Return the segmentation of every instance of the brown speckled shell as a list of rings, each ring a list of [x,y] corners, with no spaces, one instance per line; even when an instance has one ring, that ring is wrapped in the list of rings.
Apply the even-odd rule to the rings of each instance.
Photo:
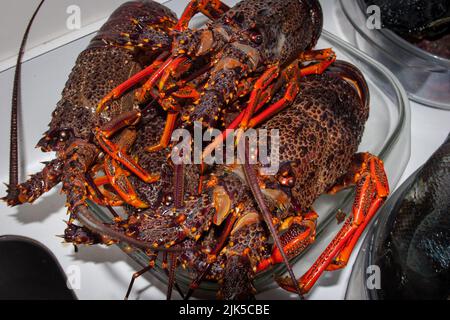
[[[280,130],[280,162],[282,166],[289,165],[295,174],[296,183],[292,190],[292,194],[302,209],[307,210],[318,197],[329,189],[347,170],[353,156],[357,151],[369,112],[367,104],[362,103],[357,91],[345,80],[330,73],[305,77],[302,82],[300,88],[300,93],[292,106],[274,117],[265,124],[263,128]]]

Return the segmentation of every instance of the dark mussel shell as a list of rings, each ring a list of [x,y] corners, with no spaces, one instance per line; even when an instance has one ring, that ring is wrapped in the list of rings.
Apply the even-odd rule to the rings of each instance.
[[[380,231],[375,238],[369,264],[379,266],[381,270],[381,289],[371,292],[372,297],[378,299],[449,299],[450,295],[450,135],[446,142],[430,159],[427,163],[405,182],[386,204],[384,210],[392,209],[386,221],[380,221]]]
[[[398,0],[394,1],[390,0],[363,0],[366,6],[375,5],[379,6],[381,11],[381,18],[383,27],[391,30],[403,36],[409,37],[417,39],[439,37],[450,32],[450,0]]]

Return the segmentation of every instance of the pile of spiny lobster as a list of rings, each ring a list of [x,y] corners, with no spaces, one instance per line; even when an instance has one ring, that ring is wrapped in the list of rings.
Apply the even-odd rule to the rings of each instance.
[[[363,75],[351,64],[337,60],[331,49],[314,50],[322,29],[323,16],[318,0],[244,0],[231,8],[219,0],[191,0],[180,18],[163,5],[149,0],[128,2],[116,10],[79,57],[53,113],[49,128],[37,145],[45,152],[56,151],[56,158],[45,164],[45,168],[23,184],[10,184],[5,200],[12,206],[32,202],[61,182],[70,216],[64,236],[65,241],[77,245],[112,244],[121,241],[146,251],[151,264],[132,278],[150,270],[161,253],[167,269],[169,298],[176,283],[175,271],[180,265],[192,273],[192,282],[186,298],[204,281],[216,281],[221,285],[217,296],[222,299],[251,299],[255,293],[253,281],[258,273],[280,263],[288,265],[289,277],[276,279],[280,286],[301,296],[309,291],[323,272],[344,267],[359,237],[390,191],[381,160],[368,153],[356,153],[369,112],[369,91]],[[171,138],[174,130],[182,128],[191,133],[197,122],[202,130],[219,129],[224,133],[200,150],[205,153],[230,139],[226,129],[247,130],[279,130],[279,171],[272,175],[261,174],[262,164],[241,163],[208,165],[176,164],[171,160],[174,144]],[[356,187],[356,196],[351,213],[334,239],[305,275],[296,280],[288,261],[314,242],[317,216],[312,207],[314,201],[323,193],[334,193],[352,186]],[[111,224],[101,223],[88,209],[89,200],[109,209],[114,218]],[[210,20],[203,28],[189,28],[189,22],[196,13],[204,13]],[[244,161],[253,155],[246,144]],[[126,215],[116,213],[117,206],[123,208]]]

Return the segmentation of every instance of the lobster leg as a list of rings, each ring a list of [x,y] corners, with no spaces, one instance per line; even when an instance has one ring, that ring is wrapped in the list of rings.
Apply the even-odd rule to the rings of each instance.
[[[191,0],[191,1],[186,8],[174,29],[178,31],[182,31],[187,29],[190,22],[194,15],[200,12],[204,14],[213,21],[223,15],[225,12],[229,10],[229,7],[220,0]]]
[[[278,77],[280,71],[278,66],[274,66],[267,69],[263,74],[256,82],[252,91],[248,105],[244,113],[244,115],[241,121],[241,128],[246,129],[250,120],[254,113],[257,105],[260,100],[261,93]]]
[[[226,130],[204,149],[202,157],[203,159],[212,152],[215,148],[226,140],[240,124],[246,113],[246,110],[242,111],[232,122],[227,128]],[[255,109],[255,112],[259,111],[265,104],[269,102],[276,87],[273,83],[261,93],[259,97],[259,101]],[[244,96],[246,91],[244,90],[241,96]]]
[[[104,206],[109,206],[113,207],[118,206],[122,206],[124,202],[115,194],[107,190],[103,187],[105,184],[109,184],[109,180],[107,176],[105,176],[100,179],[108,181],[105,183],[100,183],[95,180],[93,182],[97,190],[88,184],[88,192],[89,190],[88,198],[92,201],[99,205]]]
[[[157,253],[150,255],[150,261],[148,266],[137,272],[133,274],[125,296],[123,300],[128,300],[135,282],[136,280],[137,279],[147,272],[153,269],[155,265],[155,262],[157,257]],[[174,281],[174,285],[178,292],[182,298],[184,297],[180,287],[179,286],[176,281]],[[166,268],[163,269],[165,270],[167,275],[168,275],[169,271],[168,272]]]
[[[112,158],[126,167],[142,180],[148,183],[154,183],[159,179],[159,175],[152,175],[148,173],[134,160],[128,155],[124,151],[125,148],[119,146],[108,139],[111,136],[116,132],[125,126],[134,124],[140,119],[140,113],[136,111],[133,111],[122,116],[96,130],[96,137],[99,144],[104,151]]]
[[[283,75],[289,79],[284,97],[266,108],[262,113],[248,121],[248,127],[254,127],[268,119],[291,103],[292,103],[299,93],[300,89],[299,85],[302,77],[309,75],[322,73],[336,60],[336,56],[332,49],[325,49],[321,50],[310,51],[302,54],[299,59],[292,64],[283,71]],[[241,125],[247,126],[247,118],[253,116],[254,107],[251,107],[255,104],[251,98]],[[302,68],[299,71],[297,65],[298,61],[302,62],[305,61],[319,61],[318,63]],[[255,87],[255,90],[261,90],[265,86]],[[255,98],[257,97],[258,93],[255,93]],[[267,78],[268,81],[271,78]],[[263,81],[266,80],[261,78]]]
[[[308,61],[320,61],[307,67],[301,69],[301,77],[313,74],[322,74],[336,59],[336,55],[334,51],[330,48],[327,49],[317,50],[302,53],[299,59],[301,62]]]
[[[136,74],[126,81],[121,84],[115,88],[103,98],[100,102],[97,107],[97,112],[99,113],[105,110],[108,103],[113,100],[120,98],[123,94],[134,86],[138,84],[148,77],[152,75],[162,64],[168,56],[169,54],[168,52],[164,52],[149,66]]]
[[[304,215],[290,218],[283,222],[281,229],[283,230],[288,229],[280,237],[283,248],[289,258],[293,258],[299,254],[315,240],[316,222],[318,215],[313,211]],[[272,266],[283,262],[282,256],[278,247],[274,246],[272,251],[271,256],[261,261],[260,262],[257,267],[257,272],[263,271]]]
[[[159,144],[147,148],[145,149],[149,152],[156,152],[164,149],[169,145],[174,128],[175,130],[175,125],[178,117],[178,113],[172,112],[169,111],[167,117],[163,133],[161,138]]]
[[[288,85],[286,91],[284,95],[281,99],[267,107],[266,109],[255,117],[251,119],[248,125],[251,128],[255,127],[271,117],[275,114],[279,112],[293,102],[297,96],[300,90],[299,85],[296,80],[292,80]]]
[[[137,92],[137,97],[138,101],[144,101],[147,93],[149,91],[153,88],[158,80],[169,70],[169,72],[175,71],[178,66],[183,63],[187,61],[187,58],[183,56],[176,57],[176,58],[172,56],[165,61],[151,76],[144,84],[140,89],[138,93]]]
[[[371,154],[366,153],[358,155],[364,159],[360,169],[349,173],[348,177],[352,176],[357,189],[352,211],[352,215],[347,219],[344,225],[329,245],[308,271],[297,281],[303,293],[307,293],[325,270],[335,270],[345,266],[355,245],[365,228],[389,194],[389,188],[382,161]],[[295,287],[290,278],[284,278],[277,281],[282,288],[295,293]]]
[[[194,15],[200,12],[204,14],[211,19],[214,20],[222,16],[225,12],[229,10],[229,7],[220,0],[191,0],[177,24],[174,28],[175,31],[185,31],[188,27],[190,21]],[[180,56],[176,57],[172,56],[163,63],[160,67],[143,86],[139,94],[138,98],[141,102],[143,100],[147,92],[153,88],[157,81],[162,77],[162,80],[159,86],[161,90],[169,74],[176,71],[179,66],[186,62],[188,58],[184,56]]]
[[[148,208],[148,204],[140,200],[128,179],[129,174],[126,170],[122,169],[116,161],[110,157],[105,157],[105,171],[110,181],[110,183],[123,200],[128,204],[136,208],[144,209]]]
[[[278,101],[269,106],[262,112],[253,118],[254,113],[260,110],[271,98],[274,91],[278,86],[278,84],[270,84],[279,76],[279,69],[276,65],[270,68],[256,81],[247,107],[218,138],[206,148],[203,154],[204,156],[212,152],[212,150],[225,140],[231,133],[235,129],[239,126],[244,129],[255,127],[279,112],[293,101],[299,93],[299,84],[301,77],[313,74],[320,74],[326,70],[336,59],[335,53],[330,49],[325,49],[303,53],[298,60],[294,62],[283,71],[283,76],[289,79],[284,97]],[[300,61],[312,61],[314,60],[321,61],[316,64],[298,70],[297,63]]]
[[[228,239],[238,218],[238,214],[233,210],[232,214],[228,218],[220,237],[216,245],[213,250],[209,255],[208,260],[211,261],[215,261],[220,251],[225,247],[227,239]],[[199,286],[210,270],[212,266],[212,263],[209,263],[201,273],[191,283],[184,299],[187,300],[191,297],[194,292]]]
[[[157,257],[157,254],[154,254],[150,256],[150,261],[148,266],[137,272],[136,272],[133,274],[125,296],[124,299],[124,300],[128,300],[135,282],[135,280],[147,272],[154,268],[155,264],[155,261]]]
[[[107,177],[111,185],[123,200],[127,203],[137,208],[143,209],[149,207],[146,203],[140,200],[131,184],[128,179],[130,173],[122,168],[117,161],[109,155],[105,157],[104,166],[104,170]],[[131,147],[134,142],[136,138],[136,131],[134,130],[127,129],[122,132],[116,145],[119,149],[125,152]]]
[[[141,118],[141,114],[138,110],[134,110],[129,112],[126,112],[113,119],[105,124],[101,127],[97,129],[105,138],[109,138],[122,129],[128,126],[134,125],[138,123]]]
[[[96,176],[97,172],[104,169],[104,164],[98,164],[93,166],[93,169],[91,170],[91,174],[86,174],[88,185],[87,185],[89,192],[88,198],[93,201],[99,205],[113,207],[118,206],[122,206],[124,202],[118,195],[105,188],[105,185],[109,185],[110,183],[109,177],[105,175],[95,178],[91,178]],[[117,215],[113,213],[114,217]]]

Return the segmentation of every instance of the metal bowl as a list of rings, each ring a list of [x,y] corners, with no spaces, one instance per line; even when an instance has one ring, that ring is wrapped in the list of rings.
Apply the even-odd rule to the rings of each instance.
[[[383,64],[397,76],[405,88],[412,100],[425,105],[438,108],[450,110],[450,60],[437,56],[425,51],[404,39],[388,29],[370,29],[366,27],[367,23],[367,17],[365,13],[367,6],[363,0],[351,1],[339,0],[342,9],[347,19],[353,27],[356,34],[351,41],[361,50],[365,52]]]

